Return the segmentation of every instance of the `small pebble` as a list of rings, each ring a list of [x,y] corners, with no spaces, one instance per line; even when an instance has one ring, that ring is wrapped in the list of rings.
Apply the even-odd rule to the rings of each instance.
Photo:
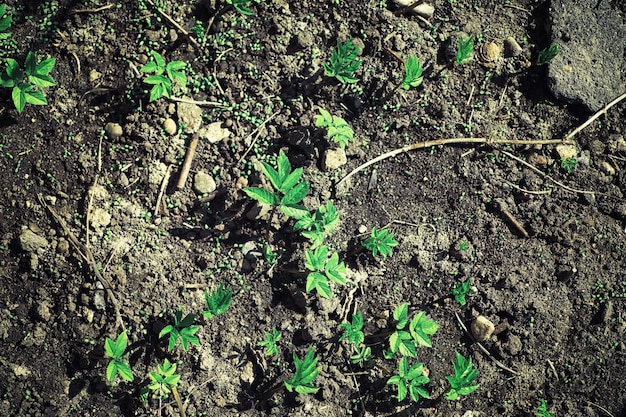
[[[483,316],[479,316],[475,318],[470,327],[472,334],[477,341],[484,341],[488,339],[493,333],[495,329],[495,326],[490,320]]]
[[[516,40],[512,37],[509,37],[504,40],[504,51],[505,57],[515,57],[519,56],[522,52],[523,50],[522,48]]]
[[[108,138],[112,140],[115,140],[122,136],[123,132],[121,125],[117,123],[110,122],[105,125],[105,132]]]
[[[177,127],[176,123],[173,119],[169,118],[168,118],[164,120],[163,124],[163,128],[166,133],[170,135],[174,135],[177,131]]]

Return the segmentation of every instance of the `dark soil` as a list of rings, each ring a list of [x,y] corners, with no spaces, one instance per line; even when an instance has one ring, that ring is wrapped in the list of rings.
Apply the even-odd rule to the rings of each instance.
[[[429,25],[389,2],[369,0],[251,2],[252,16],[244,16],[220,2],[122,2],[97,11],[104,4],[68,2],[8,2],[16,45],[4,44],[2,54],[22,62],[28,50],[58,58],[52,74],[58,85],[46,91],[49,106],[28,106],[21,115],[15,111],[8,88],[0,91],[0,162],[3,209],[0,215],[0,273],[4,290],[0,295],[0,416],[39,416],[180,415],[174,399],[139,401],[139,392],[158,363],[169,357],[182,377],[178,388],[188,416],[292,415],[297,416],[532,416],[543,399],[554,416],[625,416],[626,397],[621,378],[626,374],[626,259],[626,154],[624,102],[617,105],[575,136],[576,167],[569,173],[559,163],[564,150],[552,145],[462,144],[430,147],[385,159],[335,187],[340,178],[376,156],[411,143],[448,138],[533,139],[561,138],[592,116],[581,109],[556,102],[546,87],[546,68],[534,65],[538,51],[549,44],[548,3],[534,0],[493,1],[437,0]],[[312,185],[304,204],[312,211],[330,199],[340,211],[340,223],[327,242],[347,265],[349,286],[334,285],[330,301],[305,291],[304,252],[309,245],[279,211],[254,216],[254,204],[241,190],[242,184],[262,186],[258,161],[272,163],[281,148]],[[409,301],[412,314],[425,310],[440,326],[431,348],[421,347],[410,363],[423,362],[428,371],[430,399],[398,403],[387,380],[396,372],[398,359],[383,360],[395,307]],[[163,98],[152,102],[139,70],[150,50],[188,64],[189,89],[174,95],[224,106],[202,105],[202,124],[220,123],[231,135],[213,143],[201,137],[185,187],[175,187],[186,148],[193,134],[180,104]],[[221,282],[233,287],[233,305],[222,315],[198,322],[200,346],[168,352],[166,340],[157,337],[176,309],[198,314],[204,309],[203,290],[214,291]],[[346,147],[347,163],[336,170],[321,170],[327,149],[336,147],[314,123],[319,106],[348,120],[356,139]],[[351,38],[362,48],[358,83],[347,87],[324,75],[323,65],[337,41]],[[136,375],[133,383],[105,380],[104,339],[120,335],[115,303],[129,335],[128,360]],[[313,384],[321,388],[316,394],[298,395],[272,389],[293,375],[293,352],[303,357],[310,345],[320,357],[321,372]],[[478,369],[478,390],[454,402],[445,399],[455,351],[471,358]],[[365,344],[372,348],[373,362],[365,368],[350,364],[350,348],[338,326],[358,310],[364,315]],[[405,76],[400,59],[416,54],[426,69],[423,85],[381,101]],[[360,246],[373,227],[390,229],[399,243],[390,258],[374,257]],[[475,58],[464,66],[448,65],[449,38],[461,33],[476,37]],[[467,326],[480,314],[503,330],[482,343],[488,356],[459,325],[457,317]],[[479,51],[488,41],[500,45],[511,36],[522,46],[520,56],[500,54],[491,61]],[[189,31],[197,21],[212,29],[198,46],[158,13],[159,9]],[[268,357],[258,343],[274,327],[283,333],[280,357]],[[463,307],[452,298],[453,284],[469,279],[478,292]],[[206,196],[193,191],[198,171],[212,176],[218,188]],[[259,253],[264,240],[279,252],[277,264],[269,265]],[[92,266],[110,284],[116,303],[104,291]],[[168,134],[162,126],[167,117],[178,123],[178,134]],[[161,205],[155,210],[166,172],[170,175]],[[94,266],[78,250],[86,246],[93,254]],[[625,16],[624,4],[615,1],[615,13]],[[120,124],[122,135],[111,134],[111,124]]]

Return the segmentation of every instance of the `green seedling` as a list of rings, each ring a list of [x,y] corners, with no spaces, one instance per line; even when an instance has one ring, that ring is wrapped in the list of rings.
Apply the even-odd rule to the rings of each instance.
[[[293,355],[295,370],[293,377],[291,379],[284,381],[284,385],[289,392],[296,392],[300,394],[306,394],[315,393],[320,389],[311,385],[319,373],[321,368],[318,364],[319,357],[315,356],[313,348],[309,347],[306,355],[302,361],[294,351]]]
[[[159,332],[159,339],[169,334],[168,351],[172,351],[180,337],[184,352],[188,350],[190,344],[197,346],[200,345],[198,337],[194,335],[199,329],[199,327],[193,325],[195,318],[195,314],[188,314],[183,319],[183,313],[181,308],[179,308],[174,315],[174,323],[166,326]]]
[[[130,366],[126,362],[121,359],[125,352],[128,340],[126,332],[124,330],[115,341],[109,338],[106,338],[105,343],[105,354],[111,358],[106,370],[106,376],[109,381],[111,381],[119,374],[121,378],[127,381],[132,382],[134,378],[133,372]]]
[[[536,411],[535,414],[536,417],[552,417],[552,415],[549,411],[547,407],[548,407],[546,401],[543,399],[541,399],[541,402]]]
[[[179,61],[173,61],[167,64],[161,55],[154,51],[149,51],[153,60],[146,63],[139,71],[143,73],[154,74],[144,78],[144,83],[152,86],[150,93],[150,102],[154,101],[162,97],[172,98],[173,93],[173,83],[176,83],[183,91],[186,87],[187,81],[187,77],[184,71],[186,63]]]
[[[478,384],[472,385],[477,376],[478,370],[473,367],[471,357],[465,358],[459,353],[455,351],[456,359],[452,361],[454,371],[454,375],[446,377],[451,386],[451,390],[445,394],[446,399],[453,401],[458,399],[462,395],[467,395],[475,391],[479,386]]]
[[[561,168],[566,170],[568,174],[571,174],[578,163],[577,159],[574,157],[564,158],[566,157],[561,157],[560,160],[560,164]]]
[[[327,135],[328,139],[333,141],[339,145],[343,150],[346,145],[354,140],[354,132],[353,130],[344,119],[338,116],[332,116],[329,112],[322,108],[318,108],[320,114],[315,116],[315,125],[318,127],[327,127]]]
[[[398,242],[394,240],[394,234],[385,229],[378,230],[374,227],[371,232],[371,236],[361,243],[366,249],[370,250],[373,256],[380,254],[384,258],[391,256],[393,252],[392,249],[398,245]]]
[[[272,192],[262,188],[256,187],[249,187],[242,189],[249,197],[262,203],[280,207],[284,214],[293,217],[302,216],[309,211],[299,203],[305,198],[311,184],[306,181],[299,182],[303,172],[303,168],[297,168],[292,171],[291,165],[287,157],[281,149],[277,161],[277,170],[265,162],[261,162],[261,169],[263,173],[270,181],[276,192]]]
[[[244,15],[252,15],[255,13],[250,9],[246,6],[246,5],[252,1],[250,0],[226,0],[226,3],[233,6],[234,9],[238,12]]]
[[[207,308],[201,313],[206,319],[211,319],[215,316],[223,314],[231,305],[232,297],[232,290],[230,286],[226,287],[221,283],[218,288],[209,295],[205,289],[204,294]]]
[[[265,339],[259,342],[258,345],[265,348],[265,354],[268,356],[279,355],[280,351],[278,347],[278,343],[282,338],[282,333],[273,328],[271,333],[264,331]]]
[[[457,65],[463,65],[468,63],[472,60],[473,56],[474,40],[473,36],[469,36],[467,39],[459,38],[459,42],[457,51],[455,61]]]
[[[352,364],[357,364],[363,368],[371,359],[371,348],[367,346],[361,346],[360,348],[356,348],[356,352],[350,358]]]
[[[41,105],[48,105],[47,100],[43,92],[34,88],[48,88],[57,84],[49,74],[52,70],[56,62],[56,58],[47,58],[39,63],[34,52],[28,52],[24,64],[24,69],[22,69],[16,60],[11,58],[7,58],[5,72],[0,75],[0,86],[7,88],[12,88],[12,100],[19,114],[24,110],[26,104]]]
[[[165,359],[163,364],[157,364],[157,372],[149,372],[150,384],[142,388],[140,392],[140,397],[142,402],[146,403],[150,395],[158,397],[159,401],[159,411],[161,407],[162,400],[168,398],[170,393],[172,393],[178,406],[182,414],[184,409],[180,396],[177,390],[177,386],[180,381],[180,375],[175,374],[176,368],[176,364],[171,364],[168,359]]]
[[[469,242],[465,241],[461,241],[459,244],[459,251],[463,252],[469,249]]]
[[[0,4],[0,40],[6,40],[11,36],[11,32],[8,31],[12,23],[12,15],[7,12],[7,8],[6,4]]]
[[[547,48],[545,48],[539,51],[536,63],[539,66],[548,64],[557,56],[559,52],[559,48],[558,44],[552,44]]]
[[[393,358],[398,351],[404,356],[416,357],[417,346],[432,347],[432,343],[429,336],[435,334],[439,328],[439,324],[432,320],[428,319],[425,312],[421,311],[416,314],[410,322],[408,316],[408,303],[405,302],[394,309],[393,317],[396,321],[396,329],[391,335],[389,339],[389,350],[384,352],[384,356],[388,359]]]
[[[352,315],[352,323],[341,323],[339,326],[344,330],[344,334],[340,338],[339,340],[347,339],[355,348],[359,346],[364,340],[364,334],[362,330],[363,326],[363,318],[361,312],[358,312]]]
[[[314,250],[316,251],[306,250],[305,255],[305,266],[310,272],[307,277],[306,287],[306,291],[310,292],[314,289],[322,296],[326,298],[331,298],[332,294],[330,287],[330,280],[341,285],[346,285],[345,275],[346,269],[344,262],[339,262],[339,256],[335,251],[329,256],[329,248],[325,245],[321,245]]]
[[[422,84],[423,80],[423,69],[417,57],[409,55],[404,65],[405,72],[405,76],[401,85],[404,90],[408,90],[413,87],[413,88],[417,87]]]
[[[397,395],[395,396],[399,402],[403,401],[406,397],[408,393],[412,401],[417,402],[419,401],[420,397],[428,399],[430,394],[422,387],[430,382],[428,377],[424,375],[424,370],[423,363],[418,363],[410,367],[409,368],[407,359],[403,357],[399,360],[398,374],[388,378],[387,385],[397,385]]]
[[[264,243],[262,249],[263,258],[264,258],[266,262],[270,264],[274,264],[277,260],[278,258],[278,254],[272,250],[271,246],[267,243]]]
[[[301,234],[311,242],[311,249],[315,249],[321,245],[328,234],[331,231],[337,226],[339,219],[339,214],[331,201],[327,201],[326,205],[321,205],[312,215],[309,211],[303,212],[295,212],[291,215],[298,220],[293,226],[294,230],[301,230]]]
[[[340,40],[337,40],[337,46],[332,50],[329,62],[323,64],[325,73],[327,76],[335,78],[344,84],[356,83],[360,80],[354,77],[354,73],[357,71],[361,64],[361,60],[357,59],[359,52],[359,50],[357,46],[353,44],[352,38],[343,44]]]
[[[456,301],[462,306],[466,305],[466,298],[469,294],[471,289],[471,282],[469,279],[463,282],[456,282],[453,288],[452,293]]]

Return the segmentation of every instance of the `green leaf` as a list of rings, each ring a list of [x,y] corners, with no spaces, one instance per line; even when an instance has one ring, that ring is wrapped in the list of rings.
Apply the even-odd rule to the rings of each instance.
[[[47,105],[48,103],[45,96],[42,92],[34,90],[30,88],[24,91],[26,103],[32,104],[35,105]]]
[[[373,256],[375,256],[379,253],[384,258],[393,254],[392,248],[397,246],[398,242],[393,239],[394,234],[385,229],[378,230],[374,227],[369,238],[362,242],[362,245],[367,249],[371,251]]]
[[[312,271],[324,271],[324,269],[328,255],[328,247],[324,245],[316,248],[314,252],[307,250],[305,252],[305,267]]]
[[[117,363],[117,370],[119,373],[122,379],[131,382],[134,380],[134,376],[131,368],[126,363],[119,361]]]
[[[345,333],[341,336],[339,340],[349,339],[347,340],[356,347],[361,344],[364,340],[364,333],[362,332],[363,322],[362,312],[358,312],[352,315],[352,323],[340,323],[340,328],[344,329]]]
[[[126,332],[124,330],[118,337],[116,341],[111,340],[113,339],[106,338],[105,343],[105,351],[111,358],[115,359],[119,359],[124,353],[126,349],[128,340]]]
[[[303,168],[297,168],[292,172],[288,172],[285,176],[281,177],[281,184],[278,190],[283,193],[285,193],[295,186],[301,177],[303,172]]]
[[[36,70],[37,59],[35,54],[31,51],[29,51],[25,59],[24,66],[24,70],[27,76],[28,75],[35,74]]]
[[[426,319],[426,312],[420,311],[411,321],[409,325],[409,330],[414,340],[421,346],[432,347],[432,343],[428,335],[435,334],[439,327],[439,324],[432,320]]]
[[[409,303],[405,302],[398,306],[394,310],[393,317],[397,322],[396,329],[403,329],[408,322],[408,309]]]
[[[343,262],[339,263],[339,258],[337,253],[333,252],[330,258],[326,262],[324,269],[326,276],[334,282],[342,285],[346,284],[345,276],[346,272],[346,268]]]
[[[472,385],[477,376],[478,370],[473,367],[471,357],[465,358],[459,353],[455,351],[456,359],[452,361],[454,371],[454,375],[446,377],[451,386],[451,390],[446,394],[446,398],[450,400],[456,400],[461,395],[466,395],[476,390],[479,386],[478,384]]]
[[[50,73],[54,67],[56,62],[56,58],[49,58],[42,61],[36,65],[35,69],[34,74],[41,75],[46,75]]]
[[[332,293],[326,276],[318,272],[312,272],[307,275],[306,291],[310,293],[313,289],[317,289],[318,294],[330,300]]]
[[[317,365],[319,358],[315,356],[313,349],[310,346],[304,359],[301,361],[294,351],[293,356],[295,371],[292,378],[284,382],[285,386],[289,392],[293,392],[294,390],[298,393],[303,394],[316,393],[319,388],[311,385],[311,382],[316,378],[321,368]]]
[[[416,348],[411,336],[409,332],[405,331],[395,331],[390,337],[389,341],[391,354],[392,353],[400,352],[403,356],[416,357]]]
[[[471,61],[472,59],[474,43],[474,40],[472,36],[469,36],[467,39],[459,38],[458,48],[455,61],[457,65],[463,65]]]
[[[56,83],[52,77],[48,75],[42,74],[33,74],[35,75],[30,75],[28,76],[28,80],[34,85],[41,88],[47,88],[56,85]]]
[[[422,83],[423,79],[423,70],[419,61],[416,56],[410,55],[407,59],[405,66],[405,76],[402,85],[402,89],[408,90],[412,87],[417,87]]]
[[[275,189],[279,191],[283,181],[278,172],[271,166],[265,162],[261,162],[261,167],[262,171],[265,175],[270,181]]]
[[[117,364],[115,361],[110,361],[108,365],[107,366],[105,373],[107,380],[112,381],[115,377],[116,376],[118,371]]]
[[[537,61],[537,65],[545,65],[550,63],[559,53],[559,47],[557,43],[551,44],[548,48],[542,49],[538,54]]]
[[[251,198],[260,202],[264,204],[272,205],[276,205],[279,203],[279,199],[278,195],[264,189],[256,187],[247,187],[242,190]]]
[[[341,83],[354,83],[359,80],[353,75],[360,66],[362,61],[357,59],[359,49],[353,44],[353,40],[349,39],[346,43],[343,43],[339,40],[337,40],[337,47],[332,50],[329,62],[323,64],[326,76],[337,78]]]
[[[291,166],[290,162],[288,158],[285,154],[282,149],[279,151],[279,155],[277,159],[277,165],[278,171],[277,171],[280,184],[277,188],[284,193],[284,190],[280,190],[282,184],[285,180],[291,171]],[[295,184],[297,180],[292,183]],[[290,188],[292,187],[287,187]]]
[[[298,203],[302,201],[308,192],[310,186],[310,182],[301,182],[289,190],[282,198],[280,202],[281,205],[293,205]]]
[[[219,287],[213,292],[209,295],[206,290],[204,292],[207,309],[201,313],[208,319],[210,319],[214,316],[223,314],[230,306],[232,301],[232,290],[230,286],[226,287],[225,288],[222,282]]]
[[[158,72],[158,67],[156,63],[152,61],[150,61],[145,64],[145,65],[141,67],[139,71],[143,73],[147,73]]]
[[[463,307],[466,303],[466,297],[470,291],[471,282],[468,278],[465,282],[456,282],[453,288],[452,293],[456,301]]]
[[[308,224],[309,218],[311,221],[313,220],[311,216],[309,211],[304,206],[298,205],[283,205],[279,207],[283,213],[289,217],[293,218],[298,220],[294,226],[294,230],[299,230],[305,228],[302,225]]]
[[[320,107],[318,110],[320,114],[315,116],[315,125],[319,127],[326,127],[331,125],[333,120],[333,118],[330,113],[326,110]]]
[[[12,99],[15,106],[19,114],[22,112],[25,106],[26,102],[26,94],[22,89],[23,84],[21,84],[14,87],[13,86],[12,95]]]

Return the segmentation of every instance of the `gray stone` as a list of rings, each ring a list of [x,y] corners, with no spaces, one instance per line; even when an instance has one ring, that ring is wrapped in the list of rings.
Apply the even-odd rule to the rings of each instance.
[[[212,192],[216,190],[216,184],[212,176],[202,171],[200,171],[195,174],[194,178],[193,187],[194,191],[198,194],[207,194]]]
[[[490,320],[483,316],[477,316],[471,324],[470,328],[472,334],[477,341],[484,341],[490,338],[495,329],[495,326]]]
[[[621,78],[624,62],[624,41],[626,31],[621,19],[608,0],[553,0],[550,12],[550,19],[552,23],[552,42],[559,45],[559,54],[549,63],[548,76],[548,85],[555,97],[566,102],[580,104],[595,112],[599,110],[622,93],[624,89]]]
[[[202,124],[202,109],[198,105],[191,103],[177,102],[177,116],[180,124],[185,126],[185,132],[190,133],[194,133],[198,131]]]
[[[200,138],[206,140],[211,143],[217,143],[229,137],[232,133],[227,128],[221,128],[222,122],[213,122],[207,126],[202,128],[198,130],[198,134]]]
[[[323,171],[333,171],[347,163],[347,159],[346,154],[344,150],[340,148],[336,149],[328,149],[324,154],[321,165]]]
[[[117,139],[123,135],[123,130],[120,124],[111,122],[110,122],[105,125],[105,132],[108,138],[112,140],[113,140]]]
[[[27,252],[34,252],[41,248],[46,248],[49,244],[47,240],[43,237],[36,234],[30,230],[27,229],[22,232],[18,239],[19,243],[21,249]]]

